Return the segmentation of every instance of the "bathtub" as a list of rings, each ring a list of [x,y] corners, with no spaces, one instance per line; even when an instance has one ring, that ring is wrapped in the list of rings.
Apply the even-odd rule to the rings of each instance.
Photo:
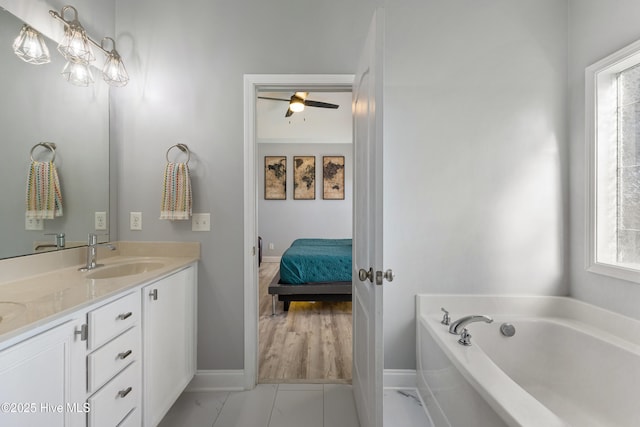
[[[557,297],[436,295],[418,295],[416,299],[417,353],[418,390],[436,426],[471,427],[525,426],[530,427],[574,426],[579,427],[604,426],[640,426],[640,321],[635,320],[570,298]],[[482,314],[492,316],[494,323],[472,323],[467,327],[472,336],[469,347],[457,343],[459,337],[448,332],[448,327],[441,324],[442,317],[441,306],[450,311],[452,321],[467,315]],[[515,326],[515,335],[509,338],[501,334],[500,327],[505,322]]]

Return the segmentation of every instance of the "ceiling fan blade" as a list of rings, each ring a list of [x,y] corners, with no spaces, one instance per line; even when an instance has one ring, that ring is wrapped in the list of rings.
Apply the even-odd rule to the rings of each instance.
[[[285,99],[269,97],[258,96],[258,99],[262,99],[271,100],[281,101],[290,102],[290,99]]]
[[[287,109],[285,116],[285,117],[289,117],[294,113],[291,109]]]
[[[339,105],[324,102],[309,100],[304,100],[304,104],[307,106],[314,107],[326,108],[335,109],[339,108]]]

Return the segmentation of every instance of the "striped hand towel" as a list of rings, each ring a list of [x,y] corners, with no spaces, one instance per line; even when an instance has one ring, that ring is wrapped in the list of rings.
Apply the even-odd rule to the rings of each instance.
[[[175,163],[169,162],[166,166],[164,174],[163,190],[160,219],[179,220],[189,220],[192,214],[192,198],[191,185],[188,165],[185,163]]]
[[[27,218],[42,219],[52,219],[63,215],[61,188],[55,164],[51,161],[47,162],[31,161],[27,183],[26,206],[26,214]]]

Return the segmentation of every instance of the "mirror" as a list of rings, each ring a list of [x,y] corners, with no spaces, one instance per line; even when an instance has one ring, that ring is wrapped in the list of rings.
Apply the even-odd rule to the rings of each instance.
[[[88,87],[77,87],[63,80],[60,73],[66,63],[56,49],[57,43],[45,38],[51,57],[51,63],[40,65],[27,64],[14,54],[12,45],[24,23],[0,7],[0,140],[0,246],[0,259],[55,249],[56,237],[47,233],[65,233],[65,248],[86,245],[88,232],[107,234],[107,230],[95,230],[95,212],[109,212],[109,87],[101,81],[99,73],[94,73],[96,83]],[[26,230],[26,203],[27,181],[31,159],[30,154],[33,147],[40,142],[52,142],[56,144],[55,161],[61,187],[63,216],[43,220],[43,230]],[[40,146],[33,149],[33,160],[48,161],[52,154],[46,147]],[[99,240],[109,240],[106,235]],[[108,214],[105,222],[108,228]]]

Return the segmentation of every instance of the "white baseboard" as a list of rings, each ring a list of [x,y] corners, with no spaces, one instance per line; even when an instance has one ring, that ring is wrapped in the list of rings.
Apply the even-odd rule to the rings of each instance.
[[[387,369],[386,369],[385,368],[383,375],[383,384],[385,388],[417,388],[417,375],[416,370]]]
[[[185,391],[191,392],[196,391],[240,391],[245,390],[245,374],[244,370],[198,370],[193,378],[187,387]]]
[[[279,263],[281,259],[281,256],[263,256],[262,258],[262,262],[269,263]]]
[[[191,392],[196,391],[240,391],[245,390],[245,374],[244,370],[198,370],[192,380],[187,387],[185,391]],[[385,388],[417,388],[417,377],[416,370],[385,369],[383,376],[383,384]]]

